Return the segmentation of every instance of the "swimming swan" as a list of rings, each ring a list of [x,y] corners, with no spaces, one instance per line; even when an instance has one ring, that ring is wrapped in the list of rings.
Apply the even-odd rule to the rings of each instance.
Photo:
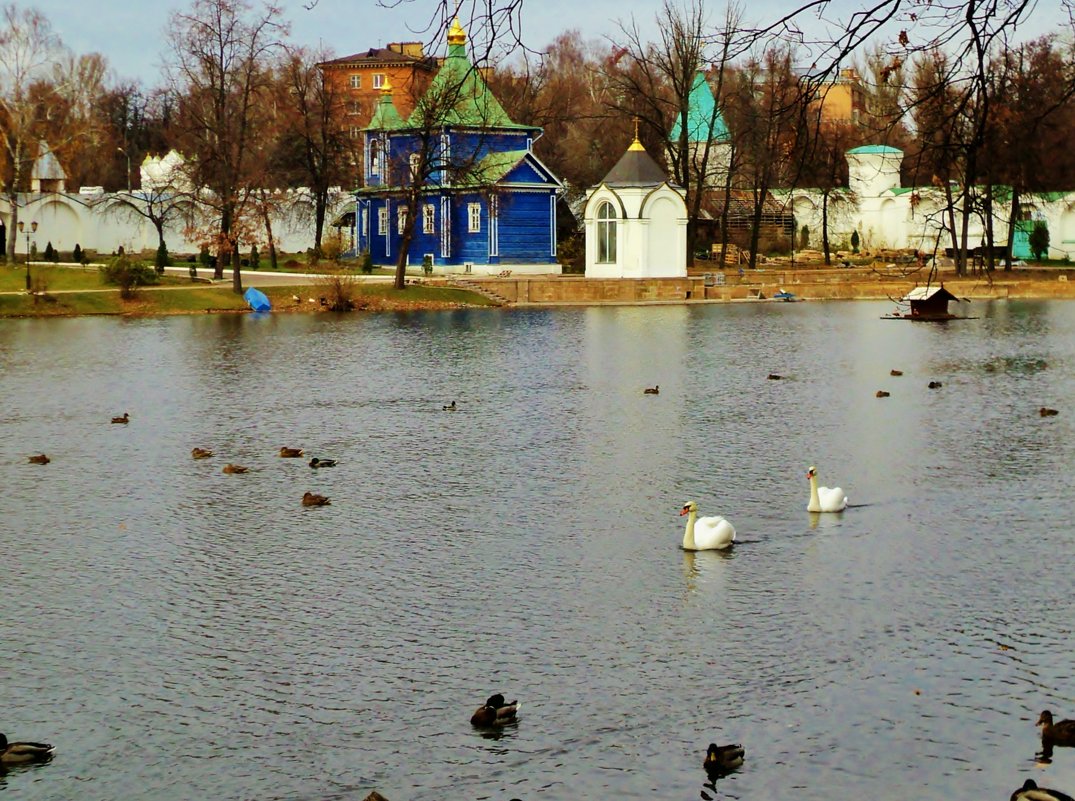
[[[816,472],[816,466],[810,466],[807,473],[807,477],[810,482],[810,497],[807,509],[810,512],[842,512],[847,506],[847,497],[843,490],[838,487],[830,488],[817,485]]]
[[[735,530],[731,523],[721,516],[697,517],[697,504],[693,501],[684,504],[679,516],[688,515],[682,546],[686,551],[717,550],[728,548],[732,545],[736,535]]]

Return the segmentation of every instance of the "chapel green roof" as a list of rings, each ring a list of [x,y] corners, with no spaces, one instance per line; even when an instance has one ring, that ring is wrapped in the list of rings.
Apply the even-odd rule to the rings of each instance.
[[[489,89],[476,67],[472,65],[467,55],[464,33],[456,20],[449,34],[448,54],[424,95],[407,121],[408,128],[426,128],[432,121],[435,125],[528,129],[533,127],[515,124]]]
[[[903,151],[897,148],[884,145],[864,145],[845,151],[849,155],[903,155]]]
[[[387,83],[381,90],[381,95],[375,108],[374,113],[366,130],[391,130],[403,128],[405,124],[394,105],[391,93],[391,88]]]
[[[695,76],[691,91],[688,98],[687,125],[688,143],[702,143],[710,141],[730,141],[730,135],[724,119],[717,106],[714,96],[703,72],[699,70]],[[678,142],[682,128],[682,114],[677,114],[668,140],[672,142]]]

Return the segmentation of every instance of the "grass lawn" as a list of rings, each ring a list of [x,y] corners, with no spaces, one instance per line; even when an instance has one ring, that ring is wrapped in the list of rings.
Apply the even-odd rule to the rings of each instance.
[[[68,316],[101,314],[122,315],[148,315],[191,314],[211,312],[246,312],[250,309],[242,297],[232,292],[230,282],[215,285],[191,284],[189,278],[169,275],[161,278],[159,288],[142,288],[129,300],[121,299],[117,288],[102,283],[95,267],[84,270],[30,265],[34,284],[46,286],[46,295],[24,295],[25,273],[23,268],[0,267],[0,294],[0,302],[0,317],[27,316]],[[401,310],[493,305],[488,299],[478,294],[457,288],[412,285],[403,290],[397,290],[387,283],[359,283],[353,286],[353,298],[356,310]],[[263,288],[276,311],[320,311],[319,297],[327,291],[316,285],[274,286]]]

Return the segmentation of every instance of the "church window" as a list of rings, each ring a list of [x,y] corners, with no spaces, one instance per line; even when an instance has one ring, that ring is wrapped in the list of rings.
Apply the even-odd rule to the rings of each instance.
[[[480,203],[470,203],[468,206],[468,218],[469,220],[468,231],[472,233],[480,232],[481,228],[481,208]]]
[[[432,204],[426,204],[423,209],[423,233],[427,234],[431,234],[435,233],[435,206]]]
[[[597,211],[597,263],[615,263],[617,258],[616,242],[617,234],[616,210],[609,201],[603,201]]]
[[[403,234],[407,224],[408,213],[408,209],[406,206],[402,206],[398,209],[397,226],[397,233],[401,235]]]
[[[373,89],[379,89],[383,87],[385,82],[386,76],[382,73],[374,73],[372,77]]]
[[[349,77],[349,85],[351,89],[361,89],[361,74],[356,73],[352,73]]]
[[[389,214],[387,208],[380,208],[378,211],[378,231],[379,235],[386,235],[388,232],[388,218]]]
[[[375,139],[371,139],[369,143],[369,171],[370,175],[380,175],[380,153],[379,142]]]

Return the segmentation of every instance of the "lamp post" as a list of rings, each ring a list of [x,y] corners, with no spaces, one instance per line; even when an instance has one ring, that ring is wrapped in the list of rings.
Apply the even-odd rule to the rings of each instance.
[[[126,157],[127,167],[127,190],[129,194],[131,190],[131,169],[130,156],[125,149],[121,147],[117,147],[116,150],[121,153]]]
[[[26,273],[25,280],[26,290],[29,294],[31,290],[30,257],[30,237],[32,233],[36,232],[39,224],[35,221],[31,222],[29,229],[26,228],[24,221],[18,221],[18,229],[20,233],[25,233],[26,249],[25,257],[26,261]]]

